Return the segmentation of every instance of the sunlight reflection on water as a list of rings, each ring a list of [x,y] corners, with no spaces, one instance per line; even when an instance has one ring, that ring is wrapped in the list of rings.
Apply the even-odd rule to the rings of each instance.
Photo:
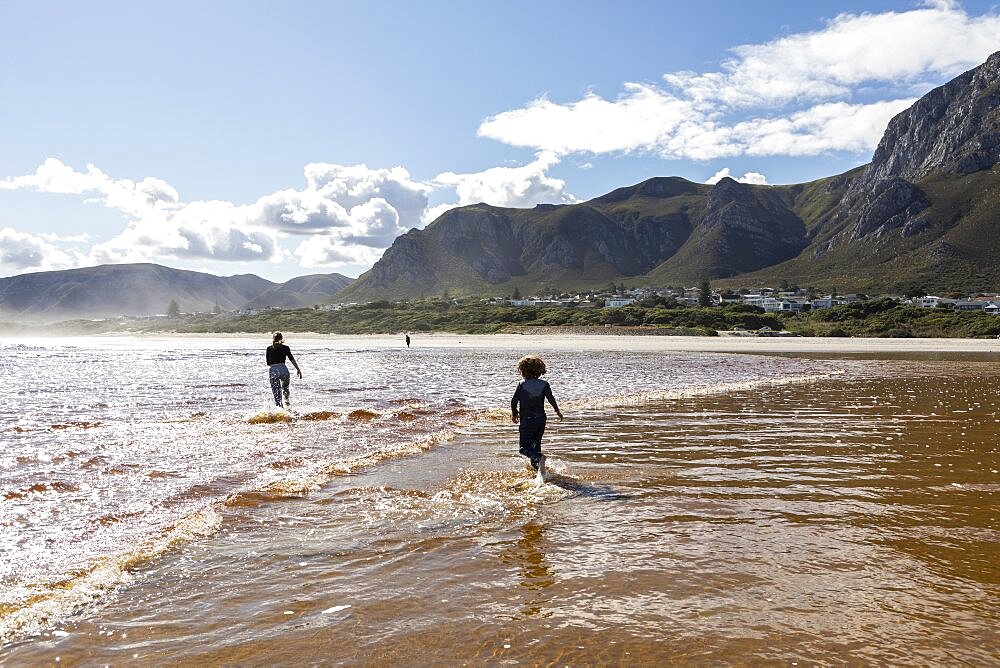
[[[514,366],[522,351],[514,349],[380,348],[349,340],[289,342],[304,371],[304,380],[292,379],[293,420],[271,408],[263,352],[267,340],[166,338],[53,340],[3,345],[0,350],[18,384],[15,401],[0,408],[8,443],[0,455],[0,501],[4,506],[2,529],[13,539],[0,546],[0,606],[12,607],[43,594],[54,584],[87,571],[95,559],[127,554],[146,542],[152,546],[174,523],[211,505],[253,490],[290,495],[316,489],[330,475],[433,444],[427,437],[476,419],[488,409],[501,421],[516,378]],[[548,353],[547,357],[559,400],[569,407],[610,400],[633,400],[646,394],[685,390],[706,391],[715,386],[831,373],[831,363],[687,353],[609,352]]]
[[[298,418],[289,423],[248,424],[268,400],[257,355],[229,341],[203,349],[212,381],[188,379],[185,393],[163,389],[148,412],[102,400],[101,414],[73,416],[101,426],[35,430],[34,417],[18,422],[14,450],[4,451],[3,490],[24,490],[29,481],[46,487],[3,502],[24,512],[18,530],[26,544],[59,534],[33,563],[33,581],[12,570],[4,591],[52,591],[42,586],[70,563],[103,557],[107,568],[92,577],[84,594],[99,597],[128,578],[112,605],[69,622],[66,637],[43,636],[12,648],[12,661],[120,659],[196,663],[291,662],[407,663],[416,655],[428,663],[552,663],[847,662],[994,663],[998,566],[996,561],[1000,368],[997,364],[803,360],[686,353],[545,351],[554,390],[569,419],[552,423],[544,441],[552,475],[542,485],[523,466],[505,407],[515,382],[516,349],[424,349],[409,357],[397,350],[294,348],[307,377],[292,388]],[[196,417],[173,401],[177,396],[219,396]],[[119,534],[90,535],[98,513],[135,512],[108,523]],[[48,362],[42,349],[35,364],[63,369],[81,354],[65,350]],[[155,356],[160,366],[188,365],[152,345],[129,354]],[[146,541],[163,556],[146,561],[123,547]],[[51,599],[54,617],[87,601]],[[360,409],[373,416],[359,421],[345,417]],[[29,508],[51,518],[35,524]],[[46,628],[24,623],[21,634]]]

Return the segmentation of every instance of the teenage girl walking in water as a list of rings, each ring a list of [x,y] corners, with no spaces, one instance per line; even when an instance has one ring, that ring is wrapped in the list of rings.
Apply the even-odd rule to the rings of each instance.
[[[558,407],[548,383],[540,378],[547,370],[543,360],[536,356],[526,356],[520,360],[517,367],[520,374],[524,379],[517,387],[511,401],[511,417],[513,423],[519,423],[519,452],[528,457],[533,468],[545,475],[545,457],[541,452],[541,440],[546,426],[545,399],[549,402],[561,421],[564,417]]]
[[[302,373],[289,347],[283,343],[283,335],[279,332],[275,332],[273,336],[273,344],[266,349],[266,361],[269,367],[269,379],[276,406],[282,407],[282,395],[286,405],[289,405],[289,395],[290,373],[285,362],[286,358],[293,364],[300,380],[302,377]]]

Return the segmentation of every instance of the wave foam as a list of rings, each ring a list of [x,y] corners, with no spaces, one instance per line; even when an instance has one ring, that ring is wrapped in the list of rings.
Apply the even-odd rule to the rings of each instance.
[[[42,592],[20,602],[0,606],[0,647],[57,625],[68,616],[128,583],[133,577],[132,571],[180,544],[211,535],[219,529],[223,520],[219,512],[223,507],[248,506],[302,496],[318,489],[333,477],[352,473],[388,460],[419,454],[454,438],[454,431],[442,430],[370,453],[325,465],[317,470],[276,480],[254,490],[241,490],[210,506],[181,519],[161,534],[129,552],[99,560],[85,572],[63,581],[41,586]],[[435,495],[430,501],[450,505],[457,500],[471,509],[487,513],[500,512],[509,504],[516,506],[544,497],[556,497],[577,491],[582,485],[558,484],[561,477],[557,472],[550,476],[555,484],[542,484],[532,475],[521,471],[460,473],[446,494]],[[563,403],[566,408],[591,409],[752,390],[757,388],[818,381],[844,372],[834,370],[828,373],[725,383],[706,386],[584,399]],[[479,423],[501,423],[510,419],[506,409],[475,410],[458,408],[444,413],[454,428]],[[342,418],[356,422],[364,422],[387,416],[365,409],[358,409],[345,414],[317,410],[301,417],[306,420],[325,420]],[[294,417],[283,409],[259,412],[248,419],[251,425],[290,422]],[[397,411],[392,417],[408,422],[407,411]],[[96,457],[83,465],[99,463]]]
[[[0,609],[0,648],[16,639],[35,635],[58,624],[70,615],[133,580],[132,571],[181,543],[187,542],[216,533],[223,519],[213,508],[209,507],[184,517],[159,536],[148,541],[136,549],[124,554],[98,560],[86,571],[69,579],[50,584],[43,593],[36,594],[19,605],[8,605]]]

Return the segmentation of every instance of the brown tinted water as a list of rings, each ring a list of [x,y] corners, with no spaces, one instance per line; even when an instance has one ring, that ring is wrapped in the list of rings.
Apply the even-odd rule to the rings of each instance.
[[[562,423],[551,421],[545,444],[553,472],[547,484],[534,479],[517,455],[514,428],[491,420],[456,426],[455,438],[334,477],[306,495],[271,489],[236,495],[216,510],[204,537],[185,537],[152,558],[127,564],[124,583],[58,627],[0,650],[3,665],[52,662],[174,664],[579,665],[916,663],[1000,664],[1000,556],[998,527],[1000,364],[979,362],[847,361],[842,375],[809,382],[750,387],[692,397],[573,408]]]

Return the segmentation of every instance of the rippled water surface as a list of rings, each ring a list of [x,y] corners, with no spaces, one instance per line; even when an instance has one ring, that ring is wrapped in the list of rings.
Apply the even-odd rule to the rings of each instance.
[[[542,350],[567,421],[551,421],[544,445],[553,466],[547,484],[534,478],[516,453],[516,428],[506,423],[506,404],[516,382],[517,345],[401,349],[361,340],[289,340],[306,376],[292,381],[293,417],[271,412],[259,340],[169,338],[160,340],[92,340],[5,346],[2,358],[18,380],[18,401],[4,405],[0,479],[0,550],[0,662],[141,660],[182,663],[493,663],[822,662],[997,663],[1000,571],[997,528],[999,363],[991,362],[816,360],[721,354]]]

